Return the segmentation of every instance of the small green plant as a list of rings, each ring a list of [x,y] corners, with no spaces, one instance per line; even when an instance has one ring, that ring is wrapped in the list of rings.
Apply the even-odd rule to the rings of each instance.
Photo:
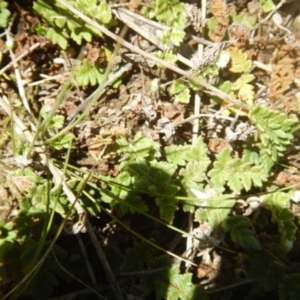
[[[6,1],[2,0],[0,0],[0,27],[2,28],[6,28],[8,24],[9,20],[9,19],[11,15],[10,11],[7,9],[8,5],[8,3]],[[1,59],[0,61],[1,63]]]
[[[256,126],[259,133],[260,142],[258,146],[261,152],[261,156],[265,158],[267,156],[275,163],[279,158],[283,156],[287,148],[291,143],[294,138],[294,133],[300,128],[297,120],[292,118],[288,118],[282,113],[277,112],[271,110],[266,107],[262,106],[255,106],[250,112],[249,116]]]
[[[152,5],[153,9],[149,8],[144,9],[144,13],[151,18],[156,18],[160,22],[164,23],[171,28],[164,32],[160,38],[163,44],[169,47],[169,48],[173,48],[173,46],[179,46],[183,40],[185,36],[184,30],[186,26],[187,20],[187,16],[184,5],[185,4],[178,0],[166,0],[168,1],[160,0],[153,0]]]
[[[242,267],[234,265],[234,280],[236,270],[242,269],[244,277],[258,279],[260,296],[275,291],[283,299],[297,299],[299,292],[299,275],[289,263],[289,257],[298,253],[297,238],[298,225],[291,206],[291,200],[299,203],[298,190],[281,190],[273,180],[300,127],[296,118],[262,105],[255,105],[256,88],[252,60],[247,55],[247,41],[240,48],[238,42],[230,48],[227,43],[213,43],[205,48],[202,57],[193,56],[191,73],[247,105],[245,110],[238,112],[237,107],[228,108],[231,131],[246,120],[253,129],[245,139],[225,139],[219,149],[206,142],[215,142],[206,128],[201,128],[201,135],[191,143],[187,134],[181,140],[182,128],[174,126],[175,137],[172,146],[145,136],[140,132],[134,135],[114,136],[103,151],[115,153],[112,157],[99,156],[99,161],[95,163],[101,174],[80,167],[79,157],[87,155],[85,149],[101,122],[91,116],[92,125],[80,124],[93,102],[79,118],[68,123],[65,116],[56,110],[65,105],[66,93],[74,82],[84,91],[89,91],[89,86],[102,86],[109,77],[105,69],[84,59],[74,65],[69,79],[65,82],[52,107],[42,106],[39,121],[28,129],[38,128],[32,142],[14,123],[14,117],[21,115],[21,100],[11,111],[1,128],[8,128],[1,137],[1,147],[11,146],[13,154],[27,157],[27,166],[14,170],[15,166],[8,166],[1,181],[18,182],[16,178],[25,177],[26,189],[20,191],[20,185],[11,193],[14,201],[13,213],[6,222],[0,221],[0,260],[12,274],[12,285],[27,281],[14,295],[14,299],[27,296],[39,299],[55,297],[60,286],[70,282],[68,266],[77,270],[76,276],[83,282],[91,283],[83,271],[82,261],[72,264],[70,253],[64,249],[63,227],[66,221],[77,222],[70,227],[76,231],[75,225],[94,220],[88,216],[101,217],[100,222],[107,222],[107,226],[102,230],[104,250],[116,276],[120,274],[128,277],[117,278],[125,297],[135,297],[128,293],[136,289],[139,297],[174,300],[208,300],[208,293],[202,286],[198,270],[217,253],[227,253],[226,258],[242,256]],[[76,43],[80,47],[102,35],[56,1],[34,0],[34,10],[46,22],[35,26],[34,32],[49,39],[63,50]],[[188,23],[186,2],[177,0],[154,0],[140,12],[161,23],[167,28],[159,38],[165,49],[152,54],[173,64],[177,63],[177,52],[181,44],[196,27],[191,28]],[[206,26],[199,25],[213,41],[231,39],[230,26],[250,32],[256,24],[257,18],[245,12],[227,11],[226,1],[211,1],[214,11]],[[66,2],[103,26],[118,31],[116,15],[118,9],[106,1],[65,0]],[[200,85],[175,75],[173,82],[164,82],[165,78],[150,78],[154,74],[146,73],[152,81],[151,92],[158,92],[160,86],[169,86],[167,91],[175,102],[190,104],[191,91],[207,93]],[[0,27],[7,28],[10,18],[8,1],[0,0]],[[197,230],[208,224],[210,228],[203,239],[195,231],[187,233],[185,222],[189,215]],[[222,99],[215,97],[209,102],[203,97],[205,108],[219,109],[223,104]],[[259,0],[263,13],[271,12],[279,1]],[[74,199],[87,214],[85,219],[73,212]],[[183,252],[185,242],[181,237],[193,239],[191,254]],[[223,125],[226,131],[229,122],[223,120],[220,111],[211,118]],[[64,170],[61,182],[57,182],[56,173],[52,173],[53,165]],[[130,111],[131,121],[139,126],[139,112]],[[108,41],[102,48],[108,59],[113,58]],[[183,259],[198,264],[183,271]],[[156,133],[156,119],[144,125]],[[119,238],[120,224],[126,229],[126,238]],[[35,121],[34,116],[25,115],[25,125]],[[111,300],[115,298],[103,288],[103,295]],[[217,29],[223,30],[222,35],[211,38]],[[180,242],[170,251],[179,233]],[[149,229],[148,224],[155,224],[155,234]],[[251,207],[251,197],[256,199],[255,205]],[[73,138],[80,147],[72,146]],[[224,3],[221,9],[215,4]],[[108,214],[109,221],[101,216]],[[121,82],[117,79],[114,88]],[[30,60],[31,52],[25,58]],[[158,115],[164,116],[163,109]],[[87,143],[80,146],[82,140]],[[45,149],[45,153],[36,153]],[[25,84],[26,93],[29,85]],[[121,66],[122,60],[116,64]]]
[[[276,7],[276,6],[273,0],[259,0],[259,3],[261,8],[264,13],[267,13],[275,9]]]
[[[249,30],[252,30],[257,21],[257,17],[254,15],[252,16],[244,12],[239,14],[238,15],[235,10],[230,13],[231,20],[232,18],[232,23],[239,24],[246,26]]]
[[[81,65],[75,67],[74,70],[74,77],[76,81],[76,83],[80,86],[90,86],[88,85],[94,86],[103,82],[105,75],[104,77],[105,70],[100,68],[98,68],[94,65],[85,60],[84,60]]]
[[[59,136],[53,140],[51,140],[50,146],[57,150],[65,149],[69,148],[72,140],[73,140],[74,136],[71,132],[66,133],[66,134]],[[53,116],[52,116],[50,120],[47,125],[47,134],[52,137],[53,136],[57,133],[59,129],[63,128],[65,118],[61,115],[57,114]],[[46,120],[49,114],[52,110],[52,108],[48,106],[44,106],[41,110],[40,113],[43,120]]]
[[[69,39],[71,39],[79,45],[81,45],[83,41],[91,42],[93,35],[99,35],[99,32],[89,25],[86,24],[64,8],[58,5],[53,5],[45,0],[36,0],[33,6],[34,10],[42,16],[48,23],[51,26],[47,32],[47,37],[53,41],[53,43],[58,44],[62,49],[66,49]],[[109,27],[112,23],[112,13],[109,7],[105,1],[101,1],[100,5],[96,1],[90,0],[92,1],[67,1],[72,5],[79,10],[94,19],[101,24]]]
[[[191,300],[194,299],[206,300],[207,296],[201,286],[192,284],[191,279],[192,274],[180,274],[180,264],[173,264],[168,256],[165,255],[157,257],[157,253],[153,249],[149,248],[148,244],[141,242],[143,243],[135,243],[133,247],[126,250],[124,261],[122,265],[122,271],[125,274],[137,274],[139,279],[138,280],[142,288],[140,293],[145,297],[151,295],[154,291],[157,299],[163,299],[163,298],[172,300],[183,299]]]

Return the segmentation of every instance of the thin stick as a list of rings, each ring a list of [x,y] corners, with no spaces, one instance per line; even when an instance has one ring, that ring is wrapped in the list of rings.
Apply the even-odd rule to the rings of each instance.
[[[44,75],[45,74],[40,74],[41,77],[45,79],[43,79],[33,82],[29,83],[28,86],[36,86],[44,83],[48,81],[52,81],[56,80],[54,81],[60,80],[64,78],[65,78],[70,75],[71,72],[67,72],[63,74],[60,74],[52,76]]]
[[[14,69],[17,83],[19,94],[20,97],[26,110],[32,115],[32,114],[28,101],[26,97],[25,91],[21,76],[18,66],[16,62],[16,57],[14,53],[11,48],[8,48]],[[9,31],[9,29],[6,30],[6,35],[7,41],[11,41],[13,44],[13,40]],[[12,25],[11,23],[9,27]]]
[[[200,115],[201,101],[200,91],[196,91],[194,101],[194,115]],[[196,117],[193,122],[192,135],[192,143],[194,144],[196,141],[198,137],[199,129],[199,123]],[[192,236],[193,232],[193,221],[194,217],[192,213],[188,213],[188,231]],[[201,3],[201,19],[204,20],[206,16],[206,0],[202,0]],[[193,240],[191,236],[188,236],[186,242],[186,252],[188,253],[189,249],[193,249]],[[201,59],[203,55],[203,51],[204,47],[203,44],[198,44],[198,51],[197,56]],[[189,266],[187,263],[186,265],[187,269]]]
[[[40,46],[40,43],[36,43],[33,45],[28,49],[22,52],[20,55],[16,56],[15,56],[14,60],[13,60],[0,70],[0,75],[1,75],[5,72],[20,60],[26,56],[31,52]]]
[[[92,283],[94,288],[97,288],[97,283],[96,278],[87,254],[85,247],[80,234],[76,234],[76,236],[80,249],[82,253],[82,256],[84,260],[87,267],[88,272]]]

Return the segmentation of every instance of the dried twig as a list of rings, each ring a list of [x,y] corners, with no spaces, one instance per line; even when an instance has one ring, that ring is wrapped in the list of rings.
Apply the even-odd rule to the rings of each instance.
[[[20,97],[26,110],[31,114],[32,114],[28,101],[26,96],[24,87],[20,72],[18,68],[18,66],[16,62],[16,57],[13,51],[12,50],[12,46],[14,43],[14,41],[11,35],[10,30],[11,27],[13,23],[14,18],[13,18],[5,32],[6,34],[7,44],[10,44],[8,48],[14,69],[17,83],[19,94]]]
[[[36,43],[33,45],[28,49],[22,52],[20,55],[16,56],[15,56],[14,60],[13,60],[0,70],[0,75],[1,75],[5,72],[20,60],[26,56],[31,52],[40,46],[40,43]]]

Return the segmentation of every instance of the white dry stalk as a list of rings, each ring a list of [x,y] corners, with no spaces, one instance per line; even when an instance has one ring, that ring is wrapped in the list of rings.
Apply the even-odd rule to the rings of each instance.
[[[194,115],[199,115],[200,113],[201,103],[201,99],[200,92],[196,92],[195,94],[194,109]],[[192,134],[192,143],[195,143],[198,137],[199,129],[199,121],[198,119],[194,119],[193,123]],[[194,217],[192,213],[188,213],[188,231],[191,235],[193,232],[193,219]],[[202,0],[201,3],[201,19],[204,20],[206,16],[206,0]],[[186,246],[186,250],[191,249],[193,245],[193,240],[191,236],[187,236]],[[198,44],[198,51],[197,56],[198,58],[202,58],[204,48],[202,44]],[[188,267],[188,265],[185,266]]]
[[[203,117],[206,117],[218,119],[222,119],[232,121],[235,119],[233,117],[223,116],[218,112],[219,113],[213,114],[200,114],[194,115],[183,120],[175,124],[174,125],[175,128],[180,126],[185,123],[193,121],[196,119],[199,119]]]
[[[16,58],[13,60],[0,70],[0,75],[1,75],[9,69],[20,60],[26,56],[34,50],[40,46],[40,43],[36,43],[33,45],[28,49],[22,52],[20,55],[14,57]]]
[[[290,35],[292,34],[292,32],[286,28],[282,26],[283,20],[281,16],[277,11],[272,17],[272,20],[276,26],[286,32]]]
[[[55,76],[49,76],[44,74],[40,74],[40,77],[45,78],[28,84],[28,86],[35,86],[43,84],[49,81],[60,81],[67,78],[71,73],[72,72],[67,72],[63,74],[53,75]]]
[[[199,51],[193,55],[192,59],[191,59],[193,63],[193,68],[197,70],[202,68],[215,62],[222,48],[224,47],[225,43],[214,43],[205,47],[205,50],[203,50],[203,45],[199,44],[199,46],[201,45],[201,51],[197,50]]]
[[[8,47],[8,48],[12,62],[14,69],[15,74],[18,88],[19,94],[20,97],[26,110],[32,115],[32,114],[26,95],[22,79],[18,66],[16,62],[16,57],[13,51],[12,52],[12,47]],[[12,38],[10,33],[7,30],[6,33],[7,42],[5,43],[9,43],[8,42],[13,44],[14,42]]]

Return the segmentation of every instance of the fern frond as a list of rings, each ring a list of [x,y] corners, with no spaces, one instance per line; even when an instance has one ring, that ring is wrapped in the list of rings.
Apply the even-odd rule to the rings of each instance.
[[[261,247],[255,236],[253,229],[253,227],[251,222],[247,217],[241,216],[234,216],[232,217],[228,217],[223,225],[223,228],[230,233],[231,240],[235,243],[247,250],[259,250],[262,248]]]
[[[204,222],[208,222],[211,226],[212,228],[216,228],[220,226],[227,218],[231,211],[235,203],[235,200],[233,200],[217,197],[213,197],[215,198],[209,198],[205,200],[206,203],[206,207],[202,207],[198,208],[195,212],[195,221],[202,223]]]
[[[208,174],[211,179],[212,183],[217,187],[223,187],[226,183],[232,191],[236,193],[240,193],[243,188],[247,191],[252,187],[252,185],[260,187],[264,181],[266,181],[269,175],[267,170],[258,166],[253,165],[249,162],[237,158],[235,159],[231,157],[229,150],[225,148],[217,155],[217,159],[214,163],[214,167]]]
[[[281,244],[288,253],[291,249],[293,244],[296,239],[297,226],[295,225],[294,216],[290,208],[290,195],[286,193],[281,192],[277,192],[271,194],[267,196],[263,203],[265,207],[271,211],[272,215],[272,221],[277,224],[280,236]]]
[[[283,156],[285,151],[292,141],[294,137],[294,133],[300,128],[297,119],[287,118],[285,114],[271,110],[266,107],[262,106],[255,106],[250,112],[249,116],[256,126],[258,131],[260,140],[261,142],[259,146],[263,151],[263,155],[269,155],[273,162],[276,162],[279,157]]]
[[[103,83],[104,75],[104,70],[98,68],[94,65],[90,64],[88,61],[84,60],[81,65],[75,67],[74,70],[74,76],[76,81],[79,86],[85,86],[90,85],[94,86],[97,84],[101,84],[102,81]]]

